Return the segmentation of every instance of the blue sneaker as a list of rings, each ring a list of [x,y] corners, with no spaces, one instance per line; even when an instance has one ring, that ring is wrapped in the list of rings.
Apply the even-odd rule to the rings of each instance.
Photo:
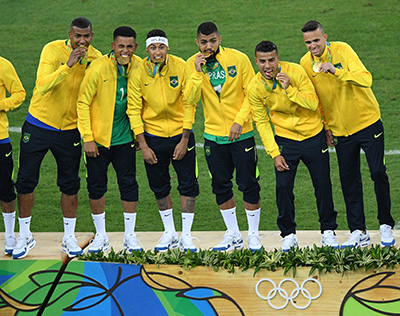
[[[397,245],[396,244],[395,239],[394,239],[391,226],[390,226],[386,224],[382,224],[381,226],[380,224],[380,233],[381,245],[385,247],[389,247]]]
[[[15,259],[20,259],[26,257],[31,249],[36,245],[36,243],[32,235],[31,234],[28,238],[24,235],[18,235],[17,240],[16,246],[12,252],[12,258]]]
[[[263,247],[260,241],[260,238],[258,234],[254,233],[252,233],[247,237],[248,245],[249,248],[253,253],[260,250]]]
[[[75,236],[72,235],[62,241],[61,250],[62,252],[67,254],[70,258],[78,256],[78,255],[83,253],[83,250],[79,247],[77,243],[77,238],[76,240]]]
[[[12,253],[16,246],[16,239],[14,235],[10,236],[5,237],[5,254],[8,255],[12,255]]]
[[[288,252],[290,251],[292,247],[298,247],[298,240],[296,234],[292,233],[283,238],[282,248],[281,248],[283,252]]]
[[[168,250],[169,249],[176,249],[178,246],[179,241],[178,239],[178,235],[176,232],[170,233],[167,231],[165,231],[163,235],[160,239],[158,244],[155,247],[155,252],[164,252]]]
[[[100,250],[104,252],[108,251],[110,247],[109,246],[109,242],[108,238],[106,234],[96,234],[94,239],[90,241],[91,245],[88,250],[89,253],[95,253],[97,254]]]
[[[361,230],[356,230],[351,233],[351,234],[349,239],[340,246],[340,248],[351,247],[349,248],[356,247],[362,247],[360,248],[366,247],[370,245],[370,237],[368,232],[367,230],[365,234],[363,234]]]
[[[220,243],[213,247],[212,251],[221,251],[223,252],[228,251],[232,251],[235,249],[239,250],[243,248],[244,245],[242,237],[240,231],[238,236],[236,236],[232,233],[228,231],[224,234],[223,239]]]
[[[125,237],[124,238],[123,249],[126,250],[131,253],[134,251],[141,251],[142,249],[142,248],[138,239],[137,238],[135,233],[132,234],[123,236]]]

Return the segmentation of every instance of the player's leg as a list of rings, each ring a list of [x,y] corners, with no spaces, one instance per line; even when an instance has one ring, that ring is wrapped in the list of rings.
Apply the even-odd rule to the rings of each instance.
[[[174,249],[178,247],[178,234],[176,233],[173,215],[172,201],[170,194],[171,187],[170,182],[169,166],[171,158],[169,150],[169,142],[172,141],[168,138],[146,136],[146,141],[148,145],[153,151],[157,157],[158,161],[155,165],[151,165],[145,162],[145,166],[150,188],[155,195],[164,228],[164,233],[155,247],[155,251],[163,252],[169,249]]]
[[[16,245],[16,240],[14,232],[15,226],[15,204],[16,196],[14,187],[14,183],[12,178],[13,172],[13,166],[12,147],[10,142],[5,143],[0,143],[0,166],[1,164],[0,173],[0,204],[3,216],[5,231],[5,254],[11,255]]]
[[[62,242],[61,251],[67,253],[68,257],[72,257],[82,253],[82,249],[77,243],[75,236],[76,217],[78,204],[78,197],[77,195],[80,188],[79,168],[82,148],[80,135],[78,129],[73,129],[73,130],[53,132],[54,136],[50,149],[57,163],[57,184],[61,192],[61,208],[63,215],[64,236]]]
[[[129,252],[142,250],[135,233],[136,215],[136,211],[138,198],[138,185],[136,179],[136,150],[134,142],[112,147],[111,161],[116,172],[124,216],[124,237],[123,248]]]
[[[366,155],[366,157],[370,171],[371,178],[374,182],[374,187],[378,209],[378,218],[380,226],[381,244],[384,246],[391,246],[395,245],[395,240],[392,233],[392,229],[395,223],[391,213],[391,204],[389,180],[386,171],[386,167],[384,161],[384,131],[382,122],[380,120],[358,133],[360,144]]]
[[[340,247],[336,239],[334,231],[337,227],[336,219],[337,213],[334,208],[332,193],[332,188],[330,174],[330,164],[328,146],[326,142],[325,132],[322,131],[315,136],[301,142],[300,142],[302,153],[302,160],[307,167],[309,171],[312,181],[317,204],[321,233],[322,234],[321,238],[323,246],[330,246],[336,249]]]
[[[194,218],[194,211],[196,198],[199,193],[199,188],[197,180],[198,175],[194,134],[190,133],[188,144],[188,149],[185,156],[180,160],[172,160],[172,164],[177,175],[178,181],[178,190],[181,196],[182,224],[182,233],[179,242],[179,247],[181,251],[187,251],[189,248],[192,252],[197,251],[197,247],[193,244],[193,238],[191,235],[191,229]],[[174,150],[181,138],[180,134],[176,139],[174,144],[171,146],[170,150]]]
[[[17,259],[25,257],[28,253],[30,249],[34,247],[36,243],[30,230],[31,216],[34,203],[34,190],[38,184],[40,168],[42,161],[49,148],[53,136],[53,132],[38,127],[26,122],[23,123],[20,145],[19,168],[16,184],[18,208],[18,217],[20,229],[16,247],[13,252],[13,258]]]
[[[238,226],[236,214],[236,206],[232,189],[233,186],[232,181],[234,169],[230,148],[231,144],[217,144],[216,142],[205,139],[204,147],[205,155],[209,171],[212,178],[212,190],[216,197],[217,204],[219,205],[221,214],[227,229],[222,241],[212,248],[215,251],[229,251],[235,249],[241,249],[243,246],[243,240]]]

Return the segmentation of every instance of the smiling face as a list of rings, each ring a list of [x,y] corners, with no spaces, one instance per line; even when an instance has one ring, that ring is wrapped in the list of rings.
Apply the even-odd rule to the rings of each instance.
[[[276,50],[275,50],[271,52],[265,52],[257,51],[255,60],[260,72],[265,79],[269,80],[273,80],[279,72],[279,55],[278,55]]]
[[[221,42],[222,36],[215,32],[208,35],[205,35],[201,33],[197,36],[196,42],[201,52],[205,54],[211,55],[216,53]]]
[[[137,49],[137,45],[136,41],[133,37],[129,37],[117,36],[114,41],[114,42],[110,43],[115,55],[115,57],[118,61],[119,64],[124,65],[128,64],[132,56],[136,50]]]
[[[86,28],[79,28],[75,26],[72,26],[69,33],[69,40],[70,38],[72,48],[74,49],[78,47],[83,47],[87,49],[89,46],[93,37],[93,34],[90,26]]]
[[[154,43],[150,45],[146,49],[149,55],[151,63],[164,63],[166,59],[167,53],[169,49],[165,44],[161,43]]]
[[[316,30],[303,33],[303,38],[307,48],[313,55],[317,57],[321,57],[324,51],[326,46],[327,34],[325,34],[322,30],[318,29],[316,29]]]

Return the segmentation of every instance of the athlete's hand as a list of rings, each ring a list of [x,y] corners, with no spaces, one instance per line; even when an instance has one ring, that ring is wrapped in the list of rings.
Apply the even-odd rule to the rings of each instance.
[[[154,152],[150,147],[146,146],[145,147],[141,146],[142,154],[143,158],[146,162],[147,163],[151,165],[159,163],[158,162],[158,160]]]
[[[277,74],[276,78],[281,84],[283,89],[285,90],[289,87],[290,83],[290,77],[286,74],[282,72],[281,72]]]
[[[95,142],[94,141],[90,141],[88,142],[84,142],[84,150],[87,157],[96,158],[99,154],[98,148]]]
[[[194,60],[196,71],[198,72],[202,72],[201,65],[206,63],[206,58],[209,57],[209,54],[199,53],[196,57],[195,62]]]
[[[182,138],[181,140],[176,146],[174,150],[173,156],[173,160],[180,160],[186,155],[187,149],[188,139]]]
[[[231,126],[230,132],[228,137],[228,141],[231,141],[239,139],[241,135],[242,131],[242,127],[241,125],[237,123],[233,123],[232,128]]]
[[[281,155],[277,155],[279,156],[274,157],[274,163],[277,170],[281,172],[281,171],[285,171],[290,170],[289,166],[286,162],[283,156]]]
[[[79,59],[84,57],[86,52],[86,49],[81,47],[76,47],[71,53],[68,61],[67,64],[70,68],[74,66],[79,60]]]
[[[328,63],[323,63],[320,67],[320,72],[335,74],[336,70],[336,69],[331,63],[327,62]]]
[[[334,145],[333,139],[333,135],[331,130],[326,130],[325,133],[328,146],[333,147]]]

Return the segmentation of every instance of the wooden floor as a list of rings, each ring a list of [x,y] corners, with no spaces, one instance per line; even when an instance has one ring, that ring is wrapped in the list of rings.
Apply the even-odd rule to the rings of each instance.
[[[36,245],[29,253],[26,259],[55,259],[64,261],[66,257],[60,250],[63,233],[57,232],[43,232],[41,233],[34,233],[34,237],[36,241]],[[197,232],[192,232],[192,236],[200,240],[194,240],[195,245],[202,249],[208,249],[219,243],[222,239],[224,232],[220,231],[207,231]],[[260,231],[261,242],[266,250],[271,250],[281,247],[281,239],[279,231]],[[297,231],[298,242],[300,247],[312,246],[314,244],[321,245],[321,236],[319,231]],[[162,235],[162,232],[137,232],[137,237],[145,250],[152,250]],[[123,239],[123,232],[107,232],[109,238],[111,247],[117,252],[122,249]],[[90,232],[77,232],[76,236],[78,240],[78,244],[82,247],[86,247],[89,242],[95,235]],[[336,231],[337,237],[340,244],[344,242],[349,238],[349,231]],[[372,244],[380,244],[379,231],[369,231]],[[397,241],[397,248],[400,244],[400,230],[394,230],[393,233]],[[0,249],[4,249],[4,233],[0,233]],[[0,256],[0,260],[8,260],[12,258],[6,255],[1,251]],[[247,232],[242,232],[243,239],[245,240],[247,236]],[[245,241],[245,247],[248,245]]]

